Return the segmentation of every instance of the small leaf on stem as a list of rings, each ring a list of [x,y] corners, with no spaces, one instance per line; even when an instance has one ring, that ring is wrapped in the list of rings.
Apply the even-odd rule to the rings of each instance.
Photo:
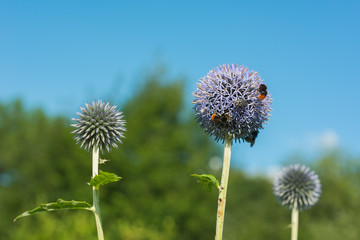
[[[76,200],[67,201],[60,199],[59,198],[56,202],[41,204],[40,206],[33,209],[29,211],[27,211],[18,216],[14,219],[14,223],[17,219],[24,217],[36,214],[41,212],[45,212],[61,210],[70,209],[78,209],[91,210],[91,205],[88,203],[84,201],[74,201]]]
[[[210,174],[203,174],[201,175],[195,174],[190,175],[199,179],[198,182],[202,184],[203,184],[207,191],[211,192],[212,191],[212,187],[215,186],[219,189],[220,187],[219,181],[212,175]]]
[[[109,161],[111,160],[105,159],[100,158],[99,160],[99,164],[104,164]]]
[[[100,170],[100,173],[91,179],[90,183],[89,184],[97,190],[98,190],[100,186],[110,183],[119,181],[122,178],[113,173],[105,172]]]

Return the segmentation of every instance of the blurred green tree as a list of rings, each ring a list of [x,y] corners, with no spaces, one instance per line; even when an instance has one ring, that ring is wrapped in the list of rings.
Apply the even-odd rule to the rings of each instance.
[[[119,183],[109,184],[101,189],[101,205],[106,239],[147,240],[201,240],[213,239],[215,232],[217,193],[208,193],[190,174],[210,173],[219,178],[221,173],[210,168],[209,161],[213,156],[222,157],[222,149],[207,136],[194,120],[191,112],[183,106],[184,98],[184,81],[168,81],[159,74],[154,74],[149,76],[146,82],[128,102],[119,109],[124,111],[127,127],[124,142],[119,148],[102,157],[111,161],[100,167],[105,171],[113,172],[124,178]],[[91,170],[90,153],[81,150],[73,139],[69,120],[62,117],[49,117],[41,109],[25,110],[20,100],[6,104],[0,104],[0,239],[55,239],[96,239],[95,223],[90,212],[74,211],[40,214],[12,223],[13,218],[25,210],[31,209],[41,203],[54,201],[58,198],[91,201],[91,189],[86,184],[90,179]],[[320,176],[323,192],[319,202],[310,210],[301,212],[299,235],[299,239],[360,239],[360,234],[356,220],[360,210],[356,207],[360,200],[360,161],[338,153],[332,153],[316,161],[314,168]],[[290,211],[280,206],[273,195],[271,179],[263,176],[250,176],[233,167],[230,174],[224,234],[224,239],[231,240],[254,239],[288,239],[290,235]]]
[[[221,154],[211,141],[199,129],[189,113],[183,106],[183,82],[179,81],[168,83],[159,79],[159,74],[150,77],[142,89],[124,108],[128,131],[124,143],[119,149],[103,157],[112,160],[102,168],[117,173],[124,178],[120,183],[107,186],[101,195],[105,233],[111,239],[162,239],[196,239],[212,236],[215,220],[212,216],[216,206],[216,201],[208,201],[209,195],[198,187],[190,175],[195,170],[208,168],[207,161],[216,154]],[[55,221],[46,221],[49,214],[41,214],[9,226],[10,221],[19,213],[45,202],[53,201],[60,197],[66,199],[78,199],[91,201],[91,193],[85,183],[90,179],[91,163],[87,161],[90,154],[79,149],[72,138],[70,122],[62,117],[54,118],[46,116],[41,110],[25,111],[20,100],[10,104],[1,106],[1,124],[0,129],[3,140],[0,145],[0,150],[6,158],[1,164],[2,173],[10,175],[11,183],[1,188],[1,196],[7,196],[0,199],[1,207],[5,205],[0,223],[5,236],[20,239],[27,231],[31,232],[35,225],[42,223],[47,225]],[[62,219],[58,226],[62,228],[68,227],[75,235],[85,234],[87,226],[93,227],[91,216],[80,230],[74,230],[64,216],[82,216],[87,213],[52,213],[51,219]],[[65,235],[55,236],[55,227],[48,227],[33,239],[46,238],[52,231],[54,239],[63,239]],[[131,236],[133,228],[144,233],[137,236]],[[206,225],[200,220],[205,220],[211,224]],[[213,207],[213,211],[207,211],[208,206]]]
[[[91,166],[85,162],[85,158],[86,154],[79,151],[73,143],[72,136],[68,133],[71,129],[68,121],[61,117],[52,118],[45,115],[39,108],[32,111],[26,111],[23,106],[20,99],[7,105],[0,105],[0,134],[1,138],[0,145],[0,211],[1,213],[0,224],[1,233],[4,238],[9,238],[13,236],[19,226],[11,223],[14,216],[41,203],[57,200],[56,199],[60,196],[64,198],[80,198],[91,199],[91,195],[88,192],[85,185]]]

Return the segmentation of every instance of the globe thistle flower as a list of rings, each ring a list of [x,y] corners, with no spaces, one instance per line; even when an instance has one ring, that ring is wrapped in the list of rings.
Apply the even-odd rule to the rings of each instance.
[[[319,178],[316,173],[306,166],[298,164],[294,165],[291,165],[282,169],[281,173],[276,177],[274,183],[273,188],[275,196],[277,197],[281,205],[286,206],[291,209],[295,206],[300,210],[309,208],[315,204],[319,199],[321,192],[321,186]]]
[[[196,90],[192,95],[196,98],[192,101],[195,104],[194,109],[197,120],[207,133],[215,136],[216,141],[220,140],[224,141],[227,136],[231,136],[236,141],[241,139],[251,143],[253,145],[259,131],[269,118],[271,109],[270,107],[271,103],[270,95],[265,84],[257,72],[251,71],[247,67],[231,64],[233,65],[223,65],[211,70],[205,77],[201,78]]]
[[[76,128],[72,133],[76,134],[74,137],[77,143],[81,143],[81,147],[88,151],[92,149],[97,146],[102,153],[105,148],[109,152],[111,151],[111,147],[117,148],[117,142],[121,143],[121,138],[123,138],[123,132],[126,131],[124,126],[126,121],[122,119],[123,117],[122,113],[116,110],[116,106],[112,106],[107,103],[106,104],[100,100],[96,101],[98,102],[93,101],[91,105],[87,103],[85,108],[81,107],[81,113],[76,114],[81,118],[77,119],[73,118],[72,120],[76,121],[78,123],[70,125]]]

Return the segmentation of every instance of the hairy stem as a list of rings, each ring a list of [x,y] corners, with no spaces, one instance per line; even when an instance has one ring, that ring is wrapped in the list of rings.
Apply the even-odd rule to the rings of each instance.
[[[230,164],[231,154],[232,138],[230,135],[225,138],[224,155],[221,182],[219,190],[218,205],[217,214],[216,231],[215,240],[222,240],[225,211],[226,199],[227,188],[229,176]]]
[[[292,210],[291,219],[291,240],[297,240],[298,238],[298,231],[299,215],[299,211],[297,207],[296,202]]]
[[[101,216],[100,212],[99,195],[99,190],[96,190],[94,187],[93,190],[93,205],[92,207],[94,214],[96,222],[97,232],[98,236],[98,240],[104,240],[104,235],[102,227]],[[92,177],[94,177],[99,174],[98,173],[99,153],[99,148],[95,146],[93,149],[92,164]]]

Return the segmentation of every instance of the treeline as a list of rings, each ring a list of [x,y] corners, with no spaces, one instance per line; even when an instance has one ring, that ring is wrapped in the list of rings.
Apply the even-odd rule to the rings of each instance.
[[[184,95],[184,85],[180,80],[167,83],[152,79],[131,99],[121,107],[127,121],[125,139],[118,149],[101,157],[111,160],[101,167],[103,170],[116,173],[124,178],[119,182],[107,185],[101,189],[100,199],[103,222],[106,239],[144,240],[203,240],[214,239],[217,202],[217,192],[209,193],[189,175],[193,173],[210,173],[220,178],[220,172],[209,168],[209,159],[215,156],[222,157],[222,150],[203,131],[193,119],[192,113],[183,107]],[[80,149],[73,139],[70,119],[62,117],[49,117],[41,109],[25,110],[20,100],[14,102],[0,105],[0,239],[25,239],[29,240],[50,239],[96,239],[96,231],[94,219],[90,212],[80,211],[69,211],[41,214],[21,219],[15,223],[11,222],[17,215],[42,203],[55,201],[57,198],[92,201],[91,188],[86,184],[90,181],[91,167],[91,154]],[[360,213],[360,160],[351,158],[339,153],[333,153],[315,161],[313,167],[320,176],[323,190],[319,203],[309,210],[300,213],[299,239],[350,239],[360,239],[360,232],[357,220]],[[261,176],[250,176],[238,169],[231,169],[224,232],[224,239],[229,240],[252,239],[257,240],[272,239],[290,239],[290,211],[280,206],[273,195],[271,179]]]

